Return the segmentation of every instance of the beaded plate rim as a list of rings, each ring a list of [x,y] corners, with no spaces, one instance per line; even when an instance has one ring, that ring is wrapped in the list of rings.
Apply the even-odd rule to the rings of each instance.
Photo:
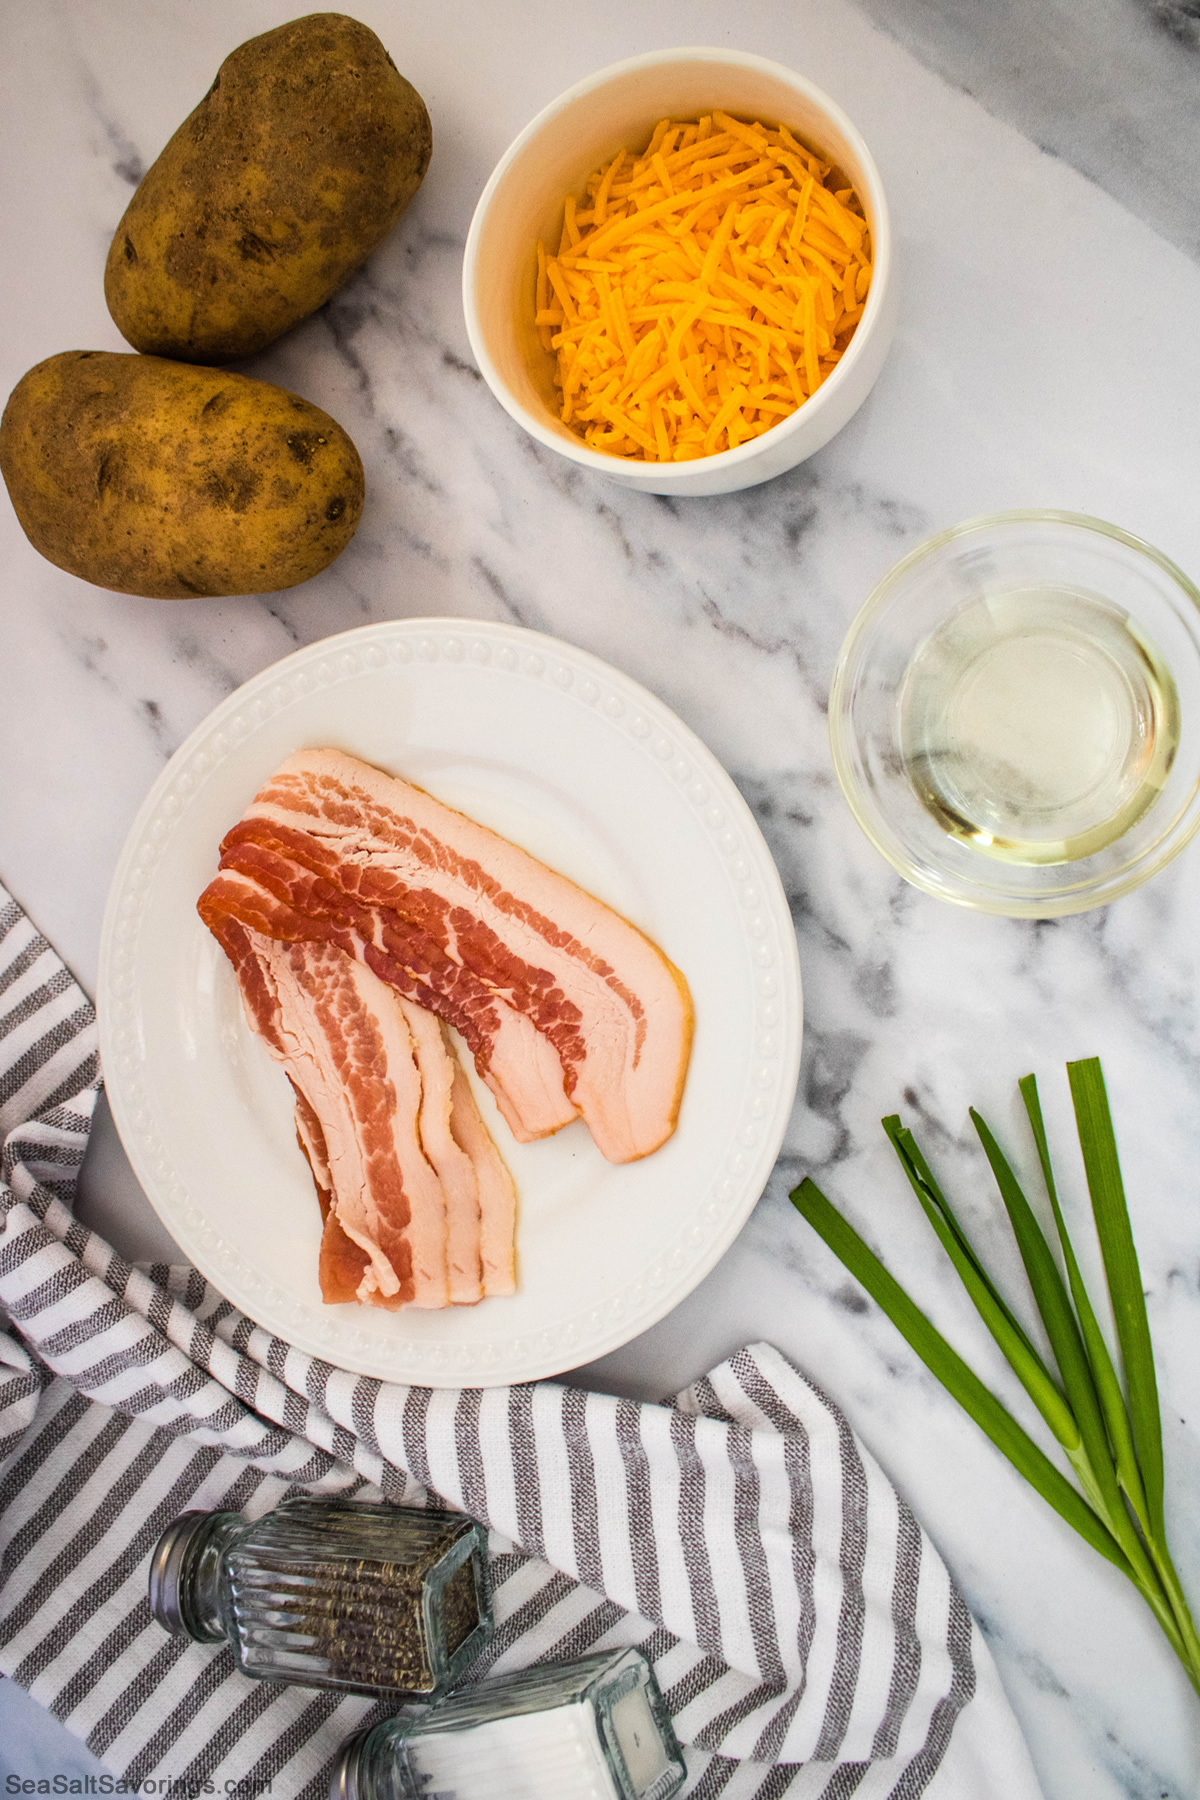
[[[110,1105],[126,1152],[151,1204],[188,1257],[234,1305],[296,1347],[355,1373],[435,1387],[492,1386],[550,1376],[609,1353],[658,1322],[696,1287],[729,1247],[761,1195],[787,1129],[799,1071],[804,1009],[798,953],[788,902],[771,854],[743,797],[715,757],[660,699],[600,658],[552,637],[511,624],[431,617],[365,625],[301,648],[254,676],[221,702],[179,747],[154,783],[129,832],[112,881],[102,932],[97,999],[102,1064]],[[603,718],[655,763],[668,765],[681,799],[700,820],[734,887],[754,969],[753,1030],[756,1052],[729,1132],[726,1154],[675,1247],[580,1320],[518,1336],[505,1336],[500,1316],[495,1340],[480,1346],[403,1337],[400,1313],[386,1357],[330,1310],[300,1302],[259,1270],[215,1229],[177,1171],[145,1087],[138,1051],[141,1001],[136,982],[136,949],[154,869],[186,824],[189,802],[260,724],[313,692],[390,667],[437,662],[474,662],[536,687],[547,683]]]

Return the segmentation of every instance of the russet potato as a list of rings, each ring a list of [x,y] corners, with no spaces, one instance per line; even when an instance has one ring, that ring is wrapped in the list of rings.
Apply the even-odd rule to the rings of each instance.
[[[360,518],[364,492],[362,463],[351,439],[329,415],[291,392],[241,375],[132,354],[73,351],[54,356],[31,369],[15,387],[0,421],[0,469],[25,535],[50,562],[95,585],[132,594],[168,598],[265,592],[294,586],[323,570],[350,541]]]
[[[323,304],[371,254],[406,208],[424,176],[433,146],[429,116],[421,97],[398,71],[377,36],[360,22],[338,13],[315,13],[248,40],[226,57],[208,94],[175,133],[138,187],[113,237],[106,266],[105,293],[111,315],[128,342],[142,352],[195,362],[220,363],[255,353]]]

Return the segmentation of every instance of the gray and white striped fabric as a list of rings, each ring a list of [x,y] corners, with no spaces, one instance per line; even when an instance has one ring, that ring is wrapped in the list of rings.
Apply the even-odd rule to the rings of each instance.
[[[770,1346],[747,1348],[665,1406],[645,1405],[548,1383],[498,1390],[430,1391],[357,1377],[301,1353],[237,1312],[192,1269],[132,1266],[74,1219],[69,1207],[98,1085],[93,1011],[54,953],[0,888],[0,1297],[10,1329],[0,1335],[0,1667],[61,1719],[133,1790],[230,1791],[317,1800],[339,1741],[381,1706],[243,1679],[227,1651],[166,1637],[146,1607],[147,1556],[165,1524],[186,1508],[232,1507],[254,1517],[295,1490],[462,1508],[489,1525],[498,1632],[477,1674],[634,1642],[651,1658],[687,1754],[690,1796],[743,1800],[936,1795],[1035,1800],[1037,1788],[986,1648],[936,1551],[834,1405]]]

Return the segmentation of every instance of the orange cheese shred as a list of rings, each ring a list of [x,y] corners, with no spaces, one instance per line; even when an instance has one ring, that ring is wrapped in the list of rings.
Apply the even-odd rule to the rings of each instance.
[[[543,346],[553,355],[561,418],[589,447],[632,460],[685,461],[731,449],[770,429],[795,412],[830,374],[850,342],[869,292],[872,268],[870,232],[858,197],[843,176],[786,130],[716,112],[697,120],[660,120],[641,155],[623,149],[587,181],[584,194],[566,196],[557,255],[537,245],[534,323]]]

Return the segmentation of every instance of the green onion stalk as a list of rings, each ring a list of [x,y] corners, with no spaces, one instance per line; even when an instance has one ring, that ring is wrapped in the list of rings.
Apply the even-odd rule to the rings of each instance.
[[[1135,1584],[1200,1694],[1200,1638],[1171,1557],[1164,1523],[1164,1469],[1161,1417],[1149,1323],[1102,1070],[1096,1058],[1068,1064],[1070,1091],[1116,1332],[1120,1373],[1085,1286],[1060,1204],[1035,1077],[1027,1076],[1019,1084],[1054,1222],[1061,1266],[993,1132],[973,1108],[970,1114],[1008,1216],[1052,1354],[1049,1365],[1032,1342],[983,1266],[912,1134],[895,1115],[882,1123],[919,1203],[977,1310],[1045,1422],[1075,1479],[1069,1479],[950,1346],[810,1178],[792,1192],[791,1201],[886,1314],[933,1374],[1029,1483],[1085,1540]]]

